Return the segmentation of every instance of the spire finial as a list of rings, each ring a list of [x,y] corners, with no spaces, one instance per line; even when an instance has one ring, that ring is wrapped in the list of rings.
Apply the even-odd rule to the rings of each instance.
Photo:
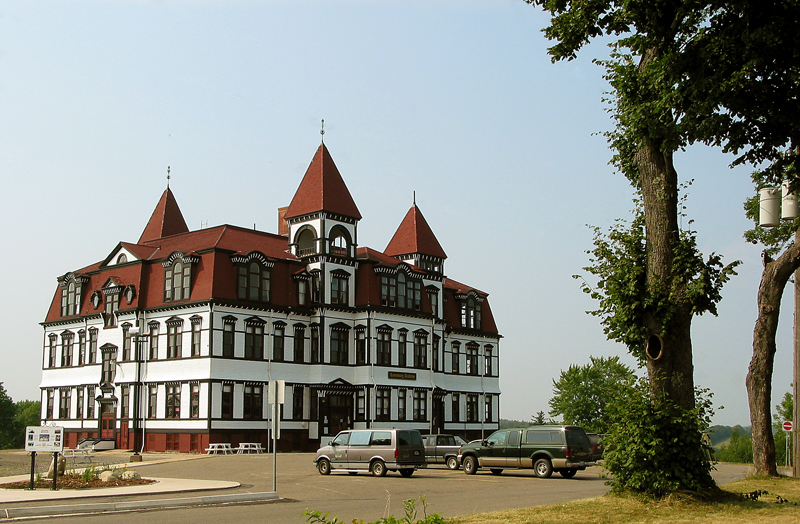
[[[321,138],[321,143],[324,144],[324,133],[325,135],[324,126],[324,119],[322,119],[321,122],[321,132],[320,130]]]
[[[413,191],[413,206],[416,207],[416,193],[417,192]]]
[[[168,166],[167,169],[167,189],[169,189],[169,182],[171,177],[170,176],[170,166]]]

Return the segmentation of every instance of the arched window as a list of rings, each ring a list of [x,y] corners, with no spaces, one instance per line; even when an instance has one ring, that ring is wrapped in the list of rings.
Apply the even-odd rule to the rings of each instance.
[[[462,327],[474,329],[481,329],[481,306],[480,302],[475,300],[471,295],[461,303]]]
[[[190,295],[191,273],[191,264],[178,260],[176,260],[173,264],[165,269],[165,301],[177,301],[189,299]]]
[[[336,255],[345,256],[349,256],[350,236],[347,230],[340,226],[336,226],[329,232],[330,242],[330,247],[329,252]]]
[[[338,235],[331,240],[331,253],[346,256],[348,253],[348,244],[346,238],[342,235]]]
[[[271,276],[271,271],[256,261],[249,262],[238,266],[238,298],[244,300],[270,302]]]
[[[61,316],[67,316],[76,315],[79,313],[80,305],[80,298],[82,286],[74,280],[70,280],[67,284],[62,286],[62,293]]]
[[[297,237],[297,252],[298,256],[306,256],[314,254],[317,252],[316,247],[316,236],[315,231],[309,227],[302,230]]]

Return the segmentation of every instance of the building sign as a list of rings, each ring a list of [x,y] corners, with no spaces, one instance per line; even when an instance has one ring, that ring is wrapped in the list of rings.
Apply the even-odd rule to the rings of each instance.
[[[64,428],[51,426],[30,426],[26,428],[25,450],[46,453],[61,452],[63,449],[63,444]]]
[[[388,378],[393,379],[412,380],[416,380],[416,373],[400,372],[388,372]]]

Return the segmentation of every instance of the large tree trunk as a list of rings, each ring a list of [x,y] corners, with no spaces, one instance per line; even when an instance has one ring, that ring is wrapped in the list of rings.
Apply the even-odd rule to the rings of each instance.
[[[771,407],[771,394],[774,359],[776,348],[775,339],[778,325],[781,299],[787,282],[794,271],[800,267],[800,243],[796,242],[793,246],[781,255],[777,260],[769,261],[765,258],[765,264],[758,292],[758,316],[754,330],[753,341],[753,354],[746,379],[753,440],[754,464],[756,475],[778,476],[775,458],[775,447],[772,432]]]
[[[651,294],[665,298],[670,296],[672,313],[668,319],[660,318],[653,315],[645,319],[646,326],[652,334],[663,334],[664,346],[662,357],[656,360],[649,359],[647,365],[651,390],[657,398],[669,399],[684,409],[694,408],[694,393],[691,330],[692,311],[690,305],[682,302],[684,283],[680,275],[673,279],[673,263],[676,245],[679,240],[678,211],[678,183],[671,153],[664,153],[653,143],[648,143],[638,151],[635,159],[638,170],[645,214],[647,250],[647,286]]]

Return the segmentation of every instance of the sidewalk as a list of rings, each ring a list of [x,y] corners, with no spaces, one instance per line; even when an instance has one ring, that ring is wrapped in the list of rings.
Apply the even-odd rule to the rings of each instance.
[[[233,489],[240,487],[241,483],[228,481],[149,477],[143,473],[144,478],[151,478],[155,483],[146,485],[124,486],[83,490],[53,490],[39,488],[35,490],[13,489],[0,489],[0,520],[14,518],[110,512],[222,503],[278,500],[277,492],[236,492],[192,497],[144,499],[125,501],[115,501],[114,497],[150,495]],[[179,461],[205,459],[207,455],[184,456],[155,461],[115,464],[114,467],[130,469]],[[5,483],[30,480],[30,475],[18,475],[9,477],[0,478],[0,484]],[[81,500],[106,499],[92,503],[73,503]],[[61,504],[51,505],[46,502],[60,502]],[[12,507],[16,504],[24,504],[24,506]],[[84,470],[76,469],[79,473]]]

